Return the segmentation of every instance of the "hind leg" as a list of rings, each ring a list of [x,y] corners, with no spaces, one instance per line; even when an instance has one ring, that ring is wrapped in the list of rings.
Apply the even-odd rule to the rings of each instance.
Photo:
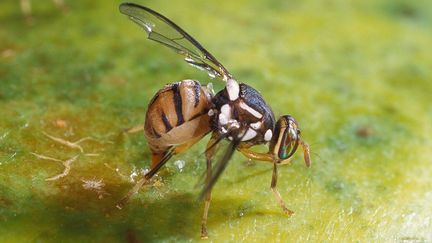
[[[144,178],[140,179],[130,191],[120,201],[116,206],[119,209],[123,208],[125,204],[129,201],[131,197],[139,191],[144,185],[148,183],[150,179],[154,176],[173,155],[180,153],[187,150],[194,144],[203,137],[198,137],[186,143],[176,147],[170,147],[165,150],[167,151],[157,153],[153,152],[152,154],[151,169],[144,176]]]
[[[163,156],[152,156],[152,166],[151,170],[146,173],[143,178],[138,181],[135,185],[119,202],[116,206],[118,209],[122,209],[134,194],[136,194],[142,187],[143,186],[148,183],[148,182],[159,170],[172,156],[174,151],[170,150]]]

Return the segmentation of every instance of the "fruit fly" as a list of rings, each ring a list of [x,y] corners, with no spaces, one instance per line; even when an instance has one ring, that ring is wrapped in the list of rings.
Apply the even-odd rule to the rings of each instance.
[[[196,40],[175,23],[159,13],[149,8],[132,3],[122,3],[120,7],[120,12],[126,15],[134,22],[144,29],[150,39],[170,48],[182,56],[186,62],[194,67],[205,71],[212,77],[216,77],[225,83],[225,88],[216,94],[209,88],[201,85],[197,80],[186,80],[166,85],[163,89],[159,90],[149,103],[144,126],[144,132],[152,154],[150,170],[146,173],[120,202],[117,207],[122,208],[127,201],[134,194],[156,174],[159,170],[172,156],[185,151],[210,132],[211,136],[205,151],[207,167],[205,175],[205,184],[200,196],[204,199],[204,211],[202,219],[201,232],[202,239],[207,237],[207,219],[212,189],[227,165],[234,152],[237,150],[250,159],[270,162],[273,166],[271,189],[284,212],[289,215],[294,214],[287,207],[276,187],[277,183],[277,166],[288,162],[296,151],[299,146],[302,148],[306,165],[310,166],[309,146],[302,140],[298,124],[292,116],[285,115],[276,120],[272,111],[258,91],[246,84],[238,82],[226,68]],[[220,158],[213,166],[213,159],[221,140],[226,140],[230,142]],[[254,145],[269,144],[268,152],[262,153],[251,150]]]

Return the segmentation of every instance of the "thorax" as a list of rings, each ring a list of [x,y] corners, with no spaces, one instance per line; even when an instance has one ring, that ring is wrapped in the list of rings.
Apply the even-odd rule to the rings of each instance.
[[[215,95],[212,101],[214,107],[211,112],[213,115],[212,124],[213,128],[222,135],[226,136],[231,140],[237,137],[244,145],[249,146],[265,143],[271,140],[275,124],[275,120],[273,112],[265,102],[260,93],[250,86],[243,84],[239,84],[235,81],[228,80],[226,87]]]

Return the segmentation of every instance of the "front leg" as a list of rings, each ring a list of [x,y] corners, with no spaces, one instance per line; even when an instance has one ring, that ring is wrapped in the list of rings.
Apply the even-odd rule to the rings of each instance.
[[[243,148],[241,147],[237,149],[245,156],[250,159],[255,160],[269,162],[273,162],[274,158],[272,157],[274,156],[269,153],[261,153],[253,151],[248,148]]]
[[[262,161],[267,162],[274,163],[274,156],[270,153],[262,153],[253,151],[248,148],[241,147],[237,149],[245,156],[250,159],[258,161]],[[276,163],[282,165],[289,164],[291,163],[291,159],[292,157],[289,158],[284,160]]]
[[[271,189],[274,194],[276,198],[276,199],[282,208],[283,211],[289,216],[293,215],[294,213],[294,212],[288,209],[285,203],[276,187],[277,183],[278,172],[277,171],[277,162],[274,162],[273,165],[273,172],[272,176]]]

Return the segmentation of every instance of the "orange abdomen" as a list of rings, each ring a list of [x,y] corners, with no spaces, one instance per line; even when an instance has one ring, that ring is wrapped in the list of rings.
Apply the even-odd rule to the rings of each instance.
[[[207,113],[211,107],[211,94],[196,81],[192,80],[183,80],[183,81],[168,85],[158,91],[149,104],[146,116],[145,125],[145,134],[151,150],[153,154],[160,154],[166,152],[167,149],[173,146],[194,143],[211,130],[210,119]]]

